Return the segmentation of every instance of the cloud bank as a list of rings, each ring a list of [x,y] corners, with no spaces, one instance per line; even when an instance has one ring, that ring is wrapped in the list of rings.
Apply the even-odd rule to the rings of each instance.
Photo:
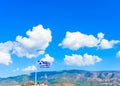
[[[9,41],[2,43],[0,43],[0,64],[8,65],[12,63],[12,60],[11,55],[13,54],[19,56],[17,57],[22,57],[31,58],[36,57],[45,53],[46,48],[47,48],[52,40],[51,30],[49,28],[45,29],[42,25],[38,25],[38,26],[33,27],[33,29],[26,32],[26,37],[24,37],[20,35],[16,36],[16,40],[14,41]],[[100,33],[97,34],[97,37],[91,34],[90,35],[81,33],[82,32],[68,32],[70,31],[66,32],[66,36],[65,37],[59,45],[60,46],[63,48],[69,48],[71,50],[77,50],[83,47],[90,47],[88,48],[95,47],[101,49],[109,49],[114,47],[114,45],[120,43],[120,41],[118,40],[110,40],[110,41],[104,38],[104,34],[100,32]],[[103,59],[99,58],[101,57],[89,55],[87,53],[83,55],[84,56],[74,54],[71,56],[65,55],[65,56],[64,60],[66,64],[71,65],[75,65],[82,66],[94,64],[97,62],[99,62]],[[53,64],[54,60],[55,59],[48,54],[46,54],[44,58],[43,58],[40,60],[48,61]],[[118,52],[117,55],[117,57],[120,57],[120,52]]]

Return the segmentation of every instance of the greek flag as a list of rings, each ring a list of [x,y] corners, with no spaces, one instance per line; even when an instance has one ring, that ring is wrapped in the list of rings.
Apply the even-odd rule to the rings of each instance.
[[[38,62],[40,66],[40,68],[49,68],[50,66],[50,62],[46,61],[38,61]]]

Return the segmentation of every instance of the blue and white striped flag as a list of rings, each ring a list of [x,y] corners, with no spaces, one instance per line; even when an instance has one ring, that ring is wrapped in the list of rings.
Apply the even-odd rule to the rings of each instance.
[[[40,68],[49,68],[50,66],[50,62],[46,61],[38,61],[38,62],[40,66]]]

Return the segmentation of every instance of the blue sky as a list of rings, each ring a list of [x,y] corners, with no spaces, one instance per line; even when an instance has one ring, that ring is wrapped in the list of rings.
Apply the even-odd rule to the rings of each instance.
[[[11,0],[1,0],[0,3],[0,60],[0,77],[6,77],[19,75],[30,72],[34,72],[34,70],[41,71],[48,71],[72,69],[87,70],[93,71],[104,70],[120,70],[120,35],[119,30],[120,26],[119,22],[120,22],[120,4],[119,0],[62,0],[58,1],[54,0],[23,0],[19,1]],[[38,67],[40,66],[35,62],[38,60],[46,60],[51,62],[51,67],[43,69]]]

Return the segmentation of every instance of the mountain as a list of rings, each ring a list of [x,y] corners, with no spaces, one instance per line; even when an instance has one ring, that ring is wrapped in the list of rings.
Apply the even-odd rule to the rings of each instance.
[[[67,82],[69,82],[75,85],[76,86],[120,86],[120,71],[92,71],[76,70],[65,70],[61,71],[49,71],[41,72],[37,72],[37,81],[40,83],[44,82],[48,82],[49,86],[53,86],[51,85],[56,84]],[[34,84],[35,74],[36,73],[32,73],[29,75],[22,75],[13,77],[3,78],[0,79],[0,86],[7,86],[6,84],[20,84],[29,82],[33,82]],[[7,85],[9,86],[11,85]]]

